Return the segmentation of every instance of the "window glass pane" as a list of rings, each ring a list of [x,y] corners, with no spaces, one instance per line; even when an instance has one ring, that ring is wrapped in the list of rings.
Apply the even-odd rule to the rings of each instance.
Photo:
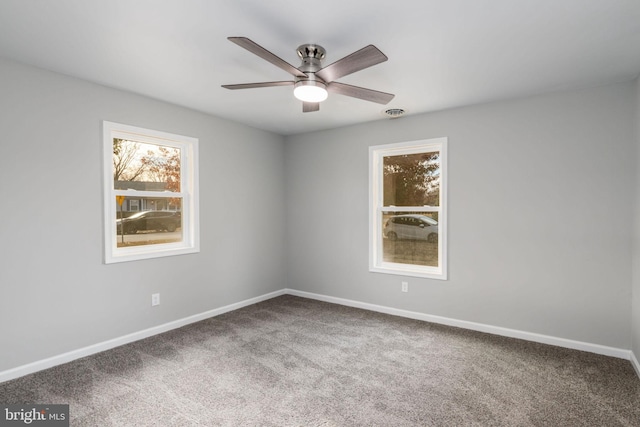
[[[439,228],[437,212],[384,212],[382,219],[382,228],[383,262],[439,267],[438,252]]]
[[[134,197],[116,196],[116,234],[117,247],[124,247],[181,242],[183,238],[182,233],[182,199],[165,197]]]
[[[180,149],[175,147],[144,143],[118,138],[113,138],[113,171],[114,189],[123,190],[154,191],[163,191],[180,192],[181,156]]]
[[[384,197],[383,206],[439,206],[440,182],[440,152],[426,152],[421,153],[393,156],[384,156],[383,161],[384,187],[383,191]]]

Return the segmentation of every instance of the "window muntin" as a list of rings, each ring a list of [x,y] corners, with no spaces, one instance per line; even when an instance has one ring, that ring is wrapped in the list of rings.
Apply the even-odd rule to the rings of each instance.
[[[104,122],[105,218],[105,262],[108,263],[199,252],[198,223],[197,164],[198,139],[108,122]]]
[[[446,223],[445,206],[446,164],[446,138],[434,139],[370,147],[370,187],[371,191],[370,224],[370,270],[376,272],[442,279],[446,279]]]

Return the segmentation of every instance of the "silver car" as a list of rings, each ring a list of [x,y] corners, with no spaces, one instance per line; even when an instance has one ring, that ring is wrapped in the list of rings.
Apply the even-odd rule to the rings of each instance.
[[[419,240],[425,240],[431,243],[438,242],[438,222],[432,218],[424,215],[417,214],[395,215],[388,219],[384,226],[383,235],[393,241],[400,239]]]

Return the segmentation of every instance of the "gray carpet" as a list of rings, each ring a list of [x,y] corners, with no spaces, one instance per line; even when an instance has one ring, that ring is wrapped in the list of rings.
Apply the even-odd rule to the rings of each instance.
[[[640,426],[640,381],[628,361],[380,314],[291,296],[283,296],[41,372],[0,384],[0,403],[69,403],[72,426],[533,426]]]

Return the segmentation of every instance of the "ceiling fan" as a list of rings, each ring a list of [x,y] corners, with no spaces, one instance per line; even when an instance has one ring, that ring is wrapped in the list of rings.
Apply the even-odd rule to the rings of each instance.
[[[393,94],[373,90],[337,82],[335,80],[385,61],[389,59],[378,49],[371,44],[325,67],[321,67],[321,61],[326,57],[326,50],[321,46],[314,44],[303,44],[297,48],[297,53],[302,61],[298,69],[246,37],[227,37],[230,41],[242,47],[294,76],[295,80],[239,84],[221,85],[228,90],[281,86],[294,86],[294,95],[303,102],[303,112],[319,111],[319,104],[328,97],[328,92],[335,93],[381,104],[386,104],[394,98]]]

